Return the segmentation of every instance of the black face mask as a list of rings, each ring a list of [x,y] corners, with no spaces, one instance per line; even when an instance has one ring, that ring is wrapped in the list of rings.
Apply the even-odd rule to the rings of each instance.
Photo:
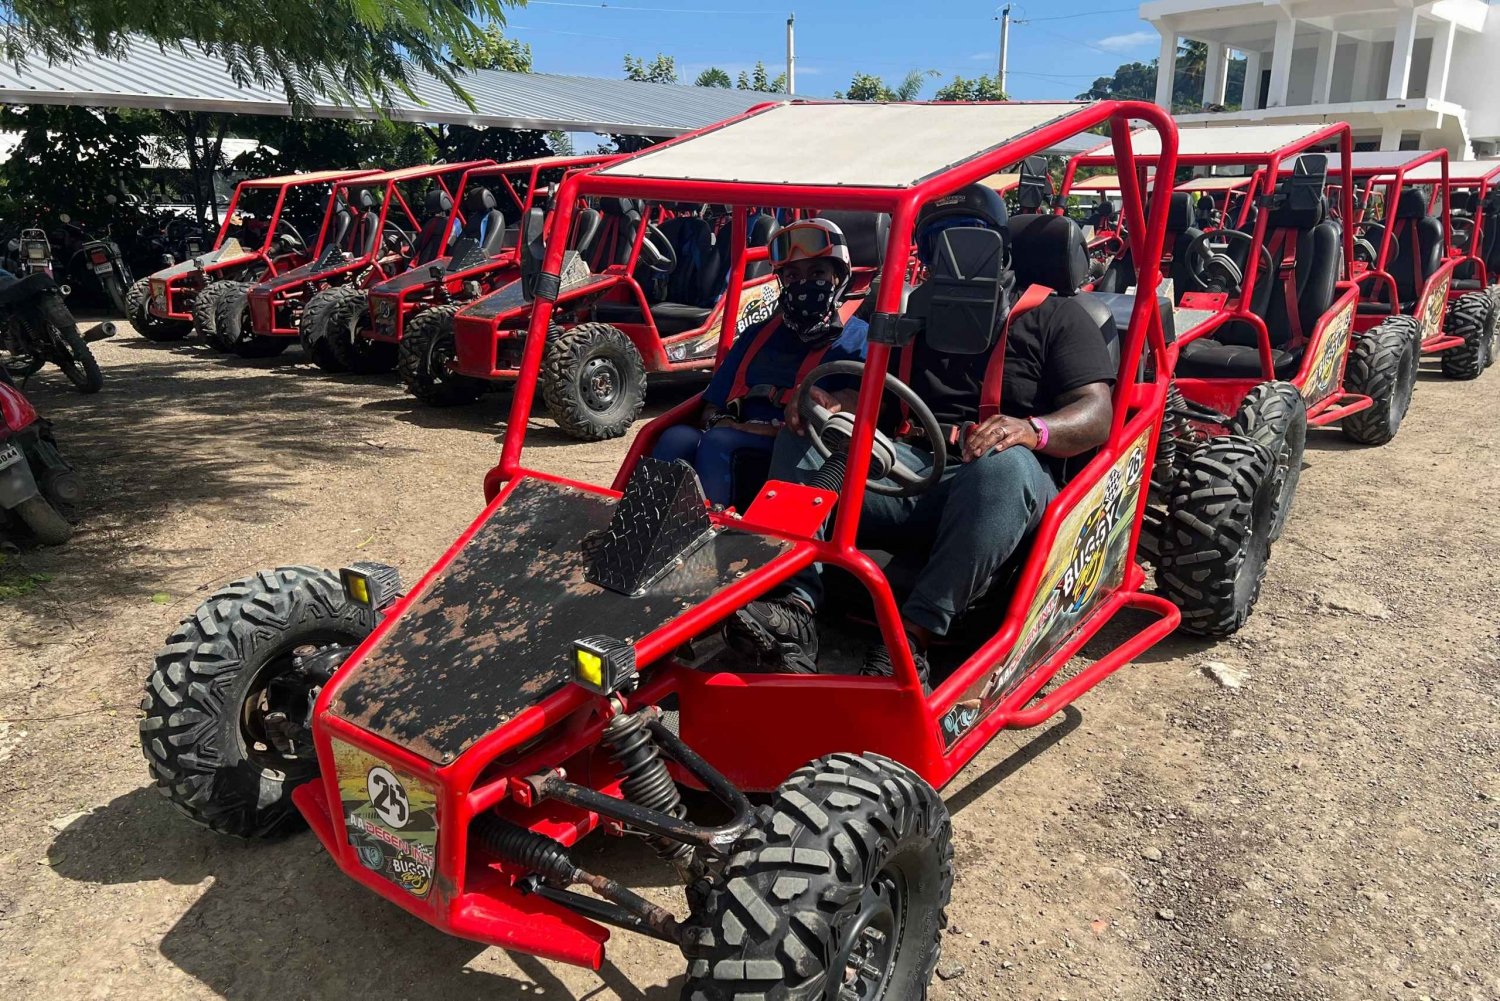
[[[802,281],[783,283],[780,308],[784,324],[802,339],[814,343],[828,339],[831,332],[836,333],[839,328],[835,322],[837,305],[845,283],[821,279],[812,279]]]

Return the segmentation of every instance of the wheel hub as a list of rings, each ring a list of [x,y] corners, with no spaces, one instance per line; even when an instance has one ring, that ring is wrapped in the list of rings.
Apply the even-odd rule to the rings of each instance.
[[[584,368],[581,379],[584,398],[591,409],[598,411],[608,410],[614,403],[619,393],[621,378],[619,370],[611,360],[603,358],[596,358],[588,361]]]
[[[862,896],[859,910],[845,934],[836,960],[830,971],[842,971],[840,980],[831,983],[827,995],[829,1001],[874,1001],[885,996],[895,968],[905,903],[896,874],[888,870],[882,872]]]

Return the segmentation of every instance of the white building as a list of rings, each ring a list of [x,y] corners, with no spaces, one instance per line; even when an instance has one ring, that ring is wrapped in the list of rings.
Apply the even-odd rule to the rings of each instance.
[[[1183,123],[1349,121],[1358,148],[1387,150],[1447,147],[1455,158],[1494,156],[1500,148],[1500,13],[1481,0],[1439,0],[1427,3],[1368,0],[1157,0],[1141,5],[1140,14],[1162,35],[1156,102],[1170,108],[1179,39],[1206,42],[1208,57],[1201,100],[1205,106],[1239,103],[1240,111],[1183,115]],[[1243,94],[1226,95],[1229,59],[1242,57],[1247,61]]]

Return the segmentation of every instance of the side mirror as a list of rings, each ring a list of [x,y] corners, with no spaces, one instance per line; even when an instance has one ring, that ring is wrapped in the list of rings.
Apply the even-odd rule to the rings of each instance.
[[[1022,212],[1035,212],[1045,204],[1052,193],[1050,178],[1045,157],[1033,156],[1025,159],[1021,166],[1017,197]]]
[[[954,227],[939,233],[933,262],[919,306],[917,296],[913,295],[914,318],[922,320],[923,337],[935,351],[960,354],[979,354],[989,349],[998,325],[1003,295],[1005,241],[999,232],[985,228]]]
[[[533,296],[537,281],[541,273],[545,251],[545,214],[542,208],[533,206],[523,220],[518,249],[523,292],[528,299]]]
[[[1320,153],[1304,153],[1297,158],[1292,175],[1283,182],[1284,207],[1296,212],[1315,211],[1321,204],[1327,181],[1327,155]]]

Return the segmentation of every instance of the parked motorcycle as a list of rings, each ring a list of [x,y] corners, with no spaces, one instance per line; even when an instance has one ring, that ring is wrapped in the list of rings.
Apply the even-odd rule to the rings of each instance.
[[[82,393],[95,393],[103,386],[102,373],[63,297],[63,290],[50,274],[38,271],[22,277],[0,276],[0,364],[14,380],[26,380],[49,362],[55,363]]]
[[[98,238],[87,231],[67,213],[59,213],[59,225],[52,235],[52,243],[60,272],[75,292],[97,295],[101,303],[106,304],[123,317],[128,317],[125,293],[134,280],[118,245],[107,231],[105,238]]]
[[[73,468],[59,453],[50,422],[42,418],[5,372],[0,368],[0,510],[7,520],[18,522],[43,545],[57,545],[69,540],[74,529],[63,512],[81,501],[83,492],[82,482]]]
[[[45,231],[38,227],[32,226],[10,231],[16,234],[5,241],[5,254],[0,259],[0,269],[16,275],[53,274],[53,261],[51,244]],[[67,295],[70,290],[64,285],[62,294]]]

